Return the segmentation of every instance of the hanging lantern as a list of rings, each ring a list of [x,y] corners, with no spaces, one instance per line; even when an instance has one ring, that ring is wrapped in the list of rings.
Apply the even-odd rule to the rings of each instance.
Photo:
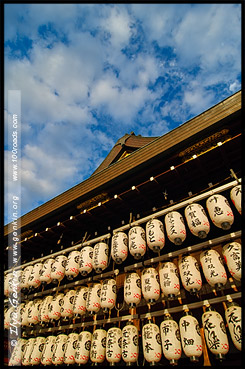
[[[30,362],[30,356],[34,347],[34,346],[36,339],[37,338],[29,338],[26,343],[25,348],[23,354],[22,361],[22,365],[27,366],[31,365]]]
[[[74,297],[73,310],[74,315],[75,317],[82,316],[86,313],[86,301],[88,293],[88,287],[82,286],[76,290],[76,293]]]
[[[35,342],[33,346],[33,349],[30,356],[30,362],[29,360],[30,365],[39,365],[41,361],[41,357],[43,349],[45,344],[46,338],[44,337],[37,337]]]
[[[135,226],[131,228],[129,232],[129,251],[132,256],[136,259],[138,260],[139,259],[145,254],[146,250],[146,241],[145,232],[143,228],[139,226]]]
[[[157,253],[164,247],[165,243],[165,238],[163,224],[160,220],[156,219],[152,219],[146,223],[146,234],[147,246],[152,250]]]
[[[64,255],[60,255],[56,257],[54,263],[52,264],[51,271],[51,278],[53,282],[53,283],[57,283],[63,279],[65,275],[65,269],[67,261],[67,257]]]
[[[63,298],[64,300],[64,294],[62,293],[58,293],[60,294],[55,295],[49,306],[48,316],[51,321],[52,323],[52,321],[60,319],[61,313],[61,306],[65,305],[64,304]]]
[[[183,316],[180,319],[179,324],[181,340],[183,350],[186,356],[189,357],[191,362],[198,362],[203,350],[202,345],[202,341],[199,324],[197,319],[196,318],[192,316],[190,312],[185,312]]]
[[[33,268],[29,277],[28,282],[29,288],[36,288],[40,286],[41,282],[40,278],[41,272],[43,265],[42,263],[37,263],[35,264],[34,264]]]
[[[187,224],[192,234],[202,239],[207,237],[207,233],[208,234],[210,230],[210,226],[208,218],[204,209],[201,205],[196,203],[192,203],[185,208],[185,215],[187,222]]]
[[[204,250],[200,255],[200,260],[203,271],[203,272],[208,283],[209,284],[213,287],[220,288],[226,284],[227,280],[227,275],[224,267],[222,261],[221,257],[217,251],[212,249],[208,250]]]
[[[202,314],[202,323],[205,335],[206,342],[209,349],[211,353],[215,355],[216,359],[223,360],[229,349],[229,345],[224,322],[220,314],[213,309],[210,305],[206,310],[206,312]]]
[[[41,358],[41,362],[44,366],[48,365],[52,365],[52,359],[53,351],[55,346],[56,336],[53,336],[51,335],[47,337],[45,343],[44,348],[42,352]]]
[[[141,299],[141,281],[139,275],[135,272],[127,274],[124,281],[124,298],[125,302],[129,305],[130,308],[135,307],[140,303]]]
[[[25,344],[26,344],[27,340],[22,338],[19,338],[17,341],[17,343],[12,352],[11,357],[9,361],[8,366],[21,366],[23,353]]]
[[[16,317],[15,322],[14,324],[18,327],[22,326],[21,325],[21,319],[22,319],[21,317],[23,313],[25,307],[25,303],[20,303],[17,308],[16,311]]]
[[[86,310],[90,312],[90,314],[94,314],[98,312],[100,309],[100,302],[101,288],[101,284],[99,283],[95,283],[88,287],[88,293],[86,303]]]
[[[50,258],[51,259],[46,259],[43,264],[43,266],[41,270],[40,277],[41,283],[44,285],[51,283],[52,280],[51,275],[51,269],[54,262],[54,259]]]
[[[160,327],[162,346],[163,353],[165,357],[169,361],[171,365],[177,365],[179,359],[180,359],[182,351],[180,339],[180,335],[179,328],[177,322],[173,320],[169,313],[164,313],[164,320],[161,322]]]
[[[158,300],[160,296],[160,292],[159,277],[157,270],[155,268],[149,267],[151,268],[145,268],[142,273],[141,277],[142,293],[145,300],[149,303],[154,303]]]
[[[13,320],[13,315],[15,312],[15,308],[16,307],[12,306],[10,308],[5,311],[4,318],[4,329],[9,329],[10,327],[10,325]]]
[[[101,363],[105,360],[106,348],[106,336],[107,334],[105,330],[103,329],[95,329],[92,336],[90,354],[90,360],[94,363]]]
[[[75,356],[75,362],[80,365],[81,364],[85,364],[88,362],[90,354],[91,342],[92,338],[92,334],[88,331],[82,331],[79,335],[76,349]]]
[[[30,265],[25,267],[22,273],[21,282],[21,290],[22,288],[23,292],[26,292],[29,288],[29,283],[28,285],[29,278],[31,274],[33,267],[34,266]]]
[[[166,232],[168,237],[170,241],[176,245],[181,245],[186,238],[186,230],[183,217],[180,213],[176,211],[173,211],[165,215],[165,222]]]
[[[80,257],[80,251],[71,251],[73,252],[69,253],[65,270],[65,274],[67,277],[67,279],[71,280],[76,277],[79,273]]]
[[[120,328],[116,327],[112,327],[107,331],[106,346],[106,359],[110,364],[111,365],[115,365],[115,363],[119,363],[121,359],[122,353],[122,332]]]
[[[96,273],[100,273],[105,269],[107,268],[108,264],[108,262],[109,248],[107,244],[103,242],[99,242],[94,246],[93,259],[92,263],[93,267],[94,268]]]
[[[10,280],[12,280],[12,273],[8,272],[10,273],[5,274],[4,277],[4,294],[5,296],[9,296],[10,292]]]
[[[41,323],[41,325],[43,325],[48,322],[49,322],[50,318],[49,317],[49,313],[50,305],[52,302],[53,298],[54,297],[50,295],[48,296],[47,296],[43,299],[40,307],[39,316],[39,320]]]
[[[39,312],[42,301],[41,299],[35,299],[32,304],[29,306],[28,311],[28,324],[31,325],[35,325],[39,323],[38,316],[39,318]]]
[[[11,278],[9,280],[9,293],[11,293],[15,294],[20,292],[21,290],[22,271],[21,269],[20,269],[16,270],[13,270],[13,273],[11,273]]]
[[[21,326],[27,326],[29,325],[28,320],[28,311],[30,306],[33,302],[34,301],[29,301],[31,302],[26,303],[24,307],[23,306],[23,311],[21,313]]]
[[[84,276],[85,276],[91,272],[93,268],[92,261],[93,263],[93,248],[89,246],[86,246],[82,248],[80,252],[80,258],[79,271],[83,277]]]
[[[179,260],[178,264],[180,273],[181,280],[184,288],[192,294],[196,293],[201,289],[202,285],[202,280],[199,267],[197,260],[193,256],[189,255],[183,255]]]
[[[126,361],[126,365],[131,365],[137,361],[139,353],[138,338],[138,331],[136,327],[130,322],[128,322],[126,326],[122,329],[122,358],[125,363]]]
[[[155,324],[151,322],[150,322],[146,324],[145,324],[142,329],[142,340],[143,352],[145,360],[152,365],[154,365],[161,360],[162,354],[162,350],[160,332],[159,327]]]
[[[241,253],[241,244],[237,242],[233,242],[226,244],[223,248],[222,252],[229,271],[233,278],[234,278],[239,281],[241,280],[242,275],[242,271],[241,264],[242,266]]]
[[[217,194],[210,196],[206,201],[206,206],[210,217],[213,223],[216,227],[221,228],[224,230],[229,230],[234,221],[234,216],[231,208],[228,201],[224,196],[219,194]]]
[[[128,238],[125,232],[119,232],[112,236],[111,247],[111,255],[116,264],[120,264],[125,260],[126,260],[128,253]]]
[[[228,327],[232,341],[235,347],[240,351],[242,351],[242,308],[236,303],[232,301],[230,303],[228,300],[227,304],[227,308],[225,311],[225,317]]]
[[[68,336],[65,334],[61,334],[56,337],[55,345],[53,351],[52,360],[52,364],[56,365],[60,365],[63,364],[64,360],[64,355],[65,345],[67,341]]]
[[[76,292],[75,290],[70,290],[64,295],[63,302],[60,312],[61,312],[61,316],[63,319],[65,321],[72,317],[73,315],[73,309],[74,299]]]
[[[79,336],[78,333],[70,333],[68,336],[65,346],[64,355],[64,364],[70,365],[71,364],[75,364],[75,355],[78,339]]]
[[[171,299],[178,295],[180,290],[180,283],[179,278],[178,269],[174,263],[169,261],[164,263],[160,264],[159,271],[160,283],[161,289],[164,295]]]
[[[105,279],[102,284],[101,290],[100,303],[101,307],[105,313],[106,312],[107,312],[113,308],[114,308],[116,301],[116,296],[117,298],[116,291],[116,281],[113,279]]]
[[[241,184],[239,184],[232,188],[230,192],[230,197],[232,201],[232,202],[240,214],[242,213],[242,188]]]

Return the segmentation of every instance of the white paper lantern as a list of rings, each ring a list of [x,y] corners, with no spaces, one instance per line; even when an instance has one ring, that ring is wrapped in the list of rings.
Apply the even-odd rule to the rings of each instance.
[[[25,307],[25,303],[20,303],[17,308],[16,311],[15,319],[16,317],[14,324],[15,325],[18,327],[22,326],[21,325],[22,315]]]
[[[179,260],[178,264],[180,273],[181,280],[184,287],[184,288],[192,294],[194,294],[200,290],[202,286],[202,280],[199,267],[197,260],[193,256],[189,255],[183,255]]]
[[[76,277],[79,273],[80,257],[80,251],[71,251],[73,252],[69,253],[65,270],[65,274],[69,280],[71,280]]]
[[[11,274],[9,281],[8,280],[9,286],[9,294],[13,293],[13,296],[21,291],[21,286],[22,274],[22,270],[20,269],[16,270],[13,270],[13,272]]]
[[[39,262],[39,263],[34,264],[33,268],[29,277],[28,282],[29,288],[36,288],[40,286],[41,282],[40,278],[41,272],[43,265],[43,264]]]
[[[208,232],[209,234],[210,228],[210,224],[208,218],[204,209],[201,205],[196,203],[192,203],[185,208],[185,215],[187,222],[187,224],[192,234],[202,239],[207,237]]]
[[[229,345],[227,336],[225,326],[223,319],[219,313],[215,311],[212,311],[210,307],[202,315],[202,323],[204,331],[206,341],[208,349],[214,354],[217,359],[222,360],[229,350]]]
[[[161,289],[164,295],[171,299],[178,295],[180,290],[180,283],[178,269],[174,263],[169,261],[170,262],[165,262],[161,264],[160,263],[159,271],[160,283]]]
[[[242,213],[242,188],[241,184],[239,184],[232,188],[230,192],[230,197],[232,201],[232,202],[240,214]]]
[[[73,310],[74,315],[75,317],[79,316],[83,316],[86,312],[86,303],[88,292],[88,287],[84,286],[80,286],[76,291],[76,293],[74,297]]]
[[[85,276],[91,272],[93,268],[93,263],[92,265],[93,259],[93,248],[90,246],[86,246],[82,248],[80,252],[80,258],[79,271],[81,274],[81,275]]]
[[[10,272],[4,275],[4,294],[5,296],[9,296],[10,290],[10,281],[12,278],[12,273]]]
[[[28,265],[30,266],[26,266],[23,271],[21,281],[21,290],[22,288],[24,292],[25,291],[29,289],[29,282],[28,284],[29,278],[30,277],[33,267],[33,265]]]
[[[124,362],[128,365],[129,364],[135,363],[138,359],[139,354],[138,337],[138,331],[136,327],[131,323],[129,322],[122,330],[122,358]]]
[[[86,310],[90,312],[90,314],[94,314],[98,312],[100,309],[100,302],[101,288],[101,284],[99,283],[95,283],[88,287],[88,293],[86,303]]]
[[[120,362],[122,354],[122,332],[120,328],[116,327],[112,327],[107,330],[106,346],[106,360],[111,364],[109,365],[113,365]]]
[[[173,211],[166,214],[165,219],[165,226],[167,235],[169,240],[176,245],[181,245],[184,241],[186,238],[186,230],[183,217],[180,213],[176,211]]]
[[[21,326],[27,326],[29,325],[28,320],[28,310],[30,305],[28,305],[33,303],[33,301],[29,301],[31,302],[27,302],[23,308],[23,310],[21,312]]]
[[[82,331],[79,335],[76,349],[75,356],[75,362],[80,365],[81,364],[85,364],[88,362],[90,355],[91,342],[92,338],[92,333],[91,333],[88,331]]]
[[[5,329],[9,329],[10,328],[10,324],[13,324],[13,317],[15,313],[15,308],[16,307],[12,306],[6,310],[4,316],[4,327]]]
[[[51,283],[52,280],[51,275],[51,269],[54,262],[54,259],[51,258],[44,261],[40,276],[41,283],[45,285]]]
[[[41,299],[37,299],[33,301],[33,302],[28,309],[28,321],[29,325],[35,325],[39,323],[39,312],[42,301]]]
[[[60,294],[55,295],[49,306],[49,308],[48,315],[51,321],[57,320],[60,319],[61,313],[61,307],[62,307],[64,303],[63,298],[64,300],[64,294],[62,293],[58,293]]]
[[[227,281],[227,276],[220,254],[215,250],[211,249],[209,250],[203,251],[200,255],[200,260],[204,275],[208,283],[213,287],[219,288],[225,285]]]
[[[25,344],[26,344],[27,340],[22,338],[19,338],[17,341],[17,343],[12,352],[11,357],[9,361],[8,366],[21,366],[23,353]]]
[[[242,351],[242,309],[237,303],[233,302],[229,302],[227,303],[228,307],[225,311],[225,317],[228,327],[232,341],[235,347],[240,351]]]
[[[219,194],[216,194],[211,196],[206,200],[206,204],[209,215],[214,225],[225,230],[229,230],[234,221],[234,216],[231,208],[228,201],[224,196]]]
[[[41,357],[43,349],[45,344],[46,338],[44,337],[37,337],[35,343],[34,343],[32,352],[30,356],[30,365],[39,365],[41,361]]]
[[[154,303],[158,300],[160,296],[160,292],[159,277],[157,270],[155,268],[149,267],[151,268],[145,268],[142,273],[141,275],[141,279],[142,293],[145,300],[149,303]]]
[[[129,235],[129,251],[132,256],[136,259],[139,259],[145,254],[146,250],[146,240],[145,231],[142,227],[138,226],[135,226],[131,228],[128,235]]]
[[[25,348],[23,354],[22,361],[22,365],[27,366],[31,365],[30,362],[30,357],[33,350],[36,339],[37,338],[29,338],[26,343]]]
[[[90,354],[90,360],[94,363],[101,363],[105,360],[106,350],[106,336],[107,334],[105,330],[103,329],[95,329],[92,336]]]
[[[119,232],[112,236],[111,247],[111,254],[112,258],[117,264],[121,264],[127,258],[128,254],[128,238],[125,232]]]
[[[145,324],[142,329],[142,340],[143,352],[145,360],[153,365],[161,360],[162,354],[162,350],[160,332],[159,327],[155,324],[150,322],[146,324]]]
[[[146,238],[148,247],[155,252],[158,252],[164,247],[165,243],[165,238],[163,224],[160,220],[156,219],[152,219],[146,223]]]
[[[47,337],[45,342],[41,357],[41,362],[44,366],[48,365],[52,365],[52,359],[53,351],[55,346],[56,336],[53,336],[51,335]]]
[[[233,242],[226,244],[223,248],[222,252],[229,271],[233,278],[234,278],[239,281],[241,280],[242,274],[242,263],[241,248],[241,244],[237,242]]]
[[[65,345],[67,341],[68,336],[65,334],[62,334],[58,335],[55,342],[55,346],[53,350],[52,360],[52,364],[57,365],[59,365],[63,364],[64,360],[64,355]]]
[[[107,244],[103,242],[99,242],[94,246],[93,259],[92,263],[93,267],[94,268],[96,273],[100,273],[105,269],[107,268],[108,264],[108,262],[109,248]]]
[[[42,324],[42,325],[50,321],[49,314],[50,304],[51,304],[53,300],[53,296],[49,295],[50,296],[47,296],[43,299],[40,307],[39,316],[39,320]]]
[[[54,283],[57,283],[63,279],[65,275],[65,269],[67,261],[67,257],[64,255],[60,255],[56,257],[54,263],[52,264],[51,271],[51,278]]]
[[[69,365],[71,364],[75,364],[75,355],[78,339],[79,336],[78,333],[70,333],[68,336],[67,341],[65,345],[64,356],[64,363]]]
[[[128,304],[130,308],[135,307],[140,303],[141,299],[141,280],[139,276],[136,272],[134,272],[126,275],[124,282],[124,299],[127,304]]]
[[[107,312],[115,307],[116,299],[117,295],[116,294],[116,281],[113,279],[105,279],[102,284],[101,290],[100,303],[101,307],[105,313],[106,312]]]
[[[202,340],[198,320],[189,313],[187,312],[186,311],[185,315],[180,318],[179,324],[181,340],[183,350],[186,356],[190,358],[190,361],[194,362],[198,362],[203,350],[202,344]]]
[[[60,312],[61,312],[61,317],[64,319],[62,320],[67,320],[67,319],[72,317],[73,315],[73,309],[74,299],[76,292],[75,290],[69,290],[65,295],[63,299],[63,304],[62,304]]]
[[[180,359],[182,351],[180,339],[180,335],[179,328],[177,322],[172,319],[170,315],[165,315],[163,320],[160,325],[161,338],[162,346],[163,353],[165,357],[169,361],[171,365],[177,365],[179,359]]]

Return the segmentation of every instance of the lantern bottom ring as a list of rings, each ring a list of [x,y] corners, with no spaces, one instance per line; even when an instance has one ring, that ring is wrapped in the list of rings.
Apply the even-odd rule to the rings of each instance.
[[[190,356],[190,361],[193,362],[199,362],[199,357],[195,356]]]
[[[218,354],[217,355],[216,353],[215,358],[221,362],[225,359],[225,355],[220,353]]]
[[[174,239],[174,244],[177,245],[181,245],[182,243],[182,242],[181,238],[178,238],[178,237]],[[174,365],[176,365],[175,363]]]
[[[207,237],[207,233],[204,231],[199,231],[198,233],[198,237],[201,239],[203,239]]]
[[[141,259],[142,255],[139,253],[135,253],[134,256],[135,259],[137,260]]]
[[[221,228],[224,230],[229,230],[231,228],[231,224],[227,222],[223,222],[222,224],[221,222]]]
[[[170,365],[174,366],[178,365],[178,360],[174,359],[171,359],[170,361]]]

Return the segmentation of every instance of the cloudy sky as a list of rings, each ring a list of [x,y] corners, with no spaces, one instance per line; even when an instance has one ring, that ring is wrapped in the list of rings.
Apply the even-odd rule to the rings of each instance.
[[[158,136],[164,134],[221,101],[241,89],[241,5],[236,4],[38,4],[5,4],[4,26],[5,48],[5,119],[8,115],[7,92],[13,90],[21,90],[21,157],[22,215],[88,178],[107,155],[117,140],[126,133],[133,131],[144,136]],[[5,164],[5,185],[9,184],[5,197],[7,202],[11,199],[11,177]],[[5,135],[5,155],[6,165],[10,147]],[[6,211],[5,223],[10,220]]]

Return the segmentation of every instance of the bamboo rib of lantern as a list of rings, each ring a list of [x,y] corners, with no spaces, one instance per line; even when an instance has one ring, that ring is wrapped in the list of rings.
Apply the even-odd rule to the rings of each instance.
[[[134,226],[141,225],[139,224],[145,223],[153,218],[157,218],[164,215],[169,212],[176,210],[191,204],[192,203],[206,198],[214,194],[216,194],[222,192],[231,188],[240,183],[241,183],[241,179],[238,179],[221,186],[198,195],[197,196],[191,197],[186,200],[180,202],[150,215],[146,217],[142,218],[113,230],[113,234],[114,234],[120,231],[124,231]]]
[[[207,246],[214,246],[220,244],[224,242],[236,239],[241,237],[241,231],[237,231],[214,239],[205,241],[192,246],[188,246],[188,247],[177,250],[170,253],[152,258],[144,261],[144,266],[142,262],[137,263],[124,267],[124,271],[123,273],[142,268],[145,266],[165,260],[176,257],[187,252],[192,252],[197,251]],[[33,294],[28,295],[29,299],[54,292],[66,289],[66,288],[70,288],[88,283],[115,275],[116,270],[114,271],[108,271],[104,273],[79,280],[63,285],[59,287],[55,287],[41,292],[37,292]]]

